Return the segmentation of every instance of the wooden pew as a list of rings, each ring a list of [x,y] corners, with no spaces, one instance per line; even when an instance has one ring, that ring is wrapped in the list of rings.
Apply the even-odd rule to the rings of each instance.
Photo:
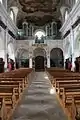
[[[13,71],[0,74],[0,78],[18,78],[22,79],[20,78],[24,79],[24,84],[25,86],[28,82],[28,76],[27,78],[28,74],[33,70],[31,69],[20,69],[18,70],[13,70]]]
[[[0,87],[0,99],[4,99],[5,103],[4,102],[3,103],[1,103],[2,105],[0,105],[4,107],[4,104],[5,104],[5,109],[2,108],[3,109],[3,112],[1,112],[0,117],[3,117],[2,120],[7,120],[7,118],[9,117],[10,114],[11,114],[13,108],[13,110],[16,104],[16,99],[15,99],[15,89],[11,87]],[[5,119],[4,119],[4,115],[5,115]],[[3,115],[3,114],[5,114]],[[6,109],[6,110],[5,110]]]
[[[12,82],[21,83],[22,89],[23,92],[25,86],[28,86],[27,82],[25,85],[24,80],[24,78],[0,78],[0,82],[10,82],[11,83]]]
[[[72,72],[64,70],[57,69],[55,70],[50,70],[49,73],[52,77],[53,75],[53,79],[51,81],[52,85],[56,87],[54,88],[57,89],[59,94],[60,100],[62,100],[64,107],[67,108],[71,115],[72,119],[73,120],[75,120],[76,113],[76,109],[77,109],[79,108],[80,110],[80,73]],[[62,96],[62,97],[60,96],[61,94]]]
[[[56,88],[58,92],[58,94],[60,97],[63,90],[63,88],[68,86],[69,87],[76,86],[80,85],[80,80],[78,83],[75,79],[75,81],[71,81],[67,82],[69,81],[62,82],[58,82],[58,86],[57,84]]]
[[[60,77],[72,75],[73,76],[80,76],[80,74],[72,71],[61,69],[63,68],[56,68],[52,69],[50,68],[46,70],[54,77],[58,77],[62,76]]]
[[[27,84],[28,86],[28,80],[27,78],[28,74],[33,70],[31,69],[20,69],[18,70],[14,70],[10,72],[2,73],[0,75],[0,96],[1,102],[0,100],[1,105],[0,110],[1,110],[0,115],[0,119],[3,120],[8,120],[10,117],[12,113],[12,112],[17,104],[18,102],[16,101],[19,101],[20,95],[21,95],[23,91],[26,86]],[[5,101],[5,104],[3,104],[3,101]],[[3,108],[3,106],[5,106],[4,109],[5,107],[5,109],[4,110]],[[5,110],[6,109],[6,112],[5,111]],[[4,117],[5,115],[5,119]]]
[[[79,95],[80,93],[80,85],[74,85],[72,86],[64,86],[63,91],[62,98],[64,106],[66,106],[66,101],[69,99],[67,98],[72,99],[70,97],[73,95]]]
[[[80,120],[80,94],[78,95],[72,95],[72,100],[71,111],[72,119],[75,120],[75,118],[78,118],[78,115]]]
[[[58,85],[60,82],[66,82],[64,83],[69,82],[74,82],[75,81],[80,82],[80,77],[65,77],[61,78],[54,78],[53,81],[50,82],[54,85],[52,86],[55,86],[56,89]]]
[[[16,94],[16,100],[20,98],[22,92],[21,89],[22,87],[20,82],[0,82],[0,87],[6,87],[11,88],[15,88],[15,93],[16,91],[15,96]]]
[[[0,98],[0,120],[6,120],[7,117],[6,112],[6,107],[4,98]]]

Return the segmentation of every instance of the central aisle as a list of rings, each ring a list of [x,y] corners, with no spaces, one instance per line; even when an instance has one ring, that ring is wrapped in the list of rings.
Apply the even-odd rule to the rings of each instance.
[[[13,116],[12,120],[68,120],[67,116],[65,115],[63,110],[60,105],[56,97],[55,91],[53,95],[50,94],[50,90],[51,86],[49,79],[47,78],[47,74],[44,72],[37,72],[35,76],[37,77],[33,78],[32,83],[29,87],[28,91],[27,89],[26,89],[23,95],[23,97],[18,108],[15,111],[13,115]]]

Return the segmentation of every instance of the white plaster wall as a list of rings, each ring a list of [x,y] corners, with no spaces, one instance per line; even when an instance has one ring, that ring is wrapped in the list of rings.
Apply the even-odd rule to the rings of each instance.
[[[70,33],[63,41],[63,45],[64,57],[66,59],[70,57],[71,57],[72,53],[72,49],[70,39]]]
[[[63,48],[63,40],[48,40],[47,43],[48,46],[50,51],[54,48],[58,48],[62,49],[62,50],[64,53]]]
[[[0,31],[1,29],[0,34],[0,58],[1,56],[4,60],[5,62],[6,56],[6,48],[5,43],[6,45],[5,36],[6,38],[5,34],[5,30],[4,29],[0,27]]]
[[[10,58],[14,60],[15,62],[15,56],[16,44],[16,40],[13,38],[8,34],[8,30],[12,31],[14,35],[16,35],[18,31],[17,27],[16,26],[11,19],[8,14],[4,6],[0,4],[0,18],[4,23],[7,27],[7,28],[5,31],[1,26],[0,29],[0,57],[2,57],[4,59],[5,63],[5,69],[7,66],[7,55],[8,51],[9,53]],[[8,50],[8,46],[9,42],[12,42],[11,50],[9,52]],[[10,47],[9,48],[10,50]]]
[[[45,49],[41,48],[36,48],[33,52],[33,57],[42,56],[46,57],[46,53]]]
[[[29,43],[29,41],[25,40],[17,40],[16,43],[16,51],[17,53],[19,49],[24,49],[29,51],[29,46],[30,48]]]
[[[80,25],[78,25],[74,30],[74,56],[75,58],[80,56]]]
[[[18,58],[21,59],[29,59],[29,51],[28,51],[24,49],[20,49],[18,52]]]
[[[72,26],[75,22],[80,16],[80,0],[78,0],[78,1],[74,6],[72,10],[69,14],[69,17],[68,18],[64,23],[61,29],[60,28],[60,32],[61,30],[63,37],[67,31],[71,28],[71,24]]]
[[[54,48],[58,48],[62,49],[62,50],[64,54],[63,47],[63,40],[47,40],[47,45],[45,46],[46,45],[40,46],[37,47],[34,43],[34,47],[33,44],[33,40],[17,40],[16,43],[17,48],[16,52],[20,49],[24,49],[29,51],[29,56],[33,56],[34,58],[34,54],[35,49],[39,49],[41,46],[41,49],[44,49],[47,55],[49,51],[50,54],[50,51]],[[40,55],[42,55],[42,53],[43,52],[39,51],[36,53],[35,54]]]

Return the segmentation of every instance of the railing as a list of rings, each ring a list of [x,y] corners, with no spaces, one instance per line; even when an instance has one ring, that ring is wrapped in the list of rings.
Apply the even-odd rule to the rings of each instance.
[[[61,39],[62,37],[61,36],[61,32],[58,31],[57,34],[55,34],[51,36],[42,36],[41,40],[40,41],[37,37],[33,36],[26,36],[23,30],[21,30],[23,29],[19,30],[17,36],[17,40],[35,40],[35,43],[41,42],[44,43],[44,40],[52,40]],[[37,41],[37,39],[38,39],[38,40]]]
[[[17,36],[17,39],[15,40],[34,40],[34,37],[32,36]]]
[[[36,43],[37,43],[39,42],[34,39],[36,38],[32,36],[17,36],[17,39],[15,40],[35,40],[35,44]],[[58,35],[59,36],[52,37],[54,36],[49,36],[45,37],[45,39],[41,42],[39,43],[44,43],[45,40],[61,40],[62,38],[62,37]]]

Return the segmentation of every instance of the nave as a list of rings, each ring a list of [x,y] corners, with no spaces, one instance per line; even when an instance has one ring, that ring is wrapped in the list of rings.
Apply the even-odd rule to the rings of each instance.
[[[65,120],[68,120],[68,118],[64,112],[56,96],[56,93],[54,89],[53,94],[50,94],[50,89],[51,91],[52,86],[49,79],[47,74],[45,73],[47,72],[36,72],[35,75],[35,77],[33,77],[32,82],[31,82],[29,87],[27,88],[29,89],[26,88],[23,94],[22,99],[19,104],[14,113],[11,120],[63,120],[61,119]]]
[[[10,72],[1,73],[0,76],[0,120],[41,120],[39,119],[50,120],[54,119],[57,120],[80,120],[80,75],[79,73],[70,71],[66,69],[58,68],[47,68],[45,72],[35,72],[34,69],[26,68],[19,68],[21,69],[17,69],[13,70]]]

